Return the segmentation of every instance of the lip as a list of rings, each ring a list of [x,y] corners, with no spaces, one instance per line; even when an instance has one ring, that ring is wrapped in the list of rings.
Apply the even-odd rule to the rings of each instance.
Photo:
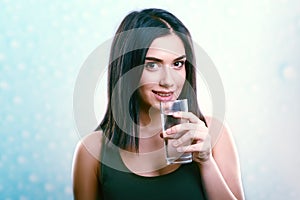
[[[168,101],[172,100],[174,96],[174,92],[172,91],[158,91],[152,90],[153,93],[156,99],[160,101]]]

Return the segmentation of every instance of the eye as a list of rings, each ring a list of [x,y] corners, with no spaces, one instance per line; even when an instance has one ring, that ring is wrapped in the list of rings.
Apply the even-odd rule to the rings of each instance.
[[[184,66],[185,62],[186,61],[177,61],[173,63],[173,68],[178,69],[180,69]]]
[[[159,70],[157,69],[160,67],[159,63],[153,62],[149,62],[145,63],[145,68],[151,71]]]

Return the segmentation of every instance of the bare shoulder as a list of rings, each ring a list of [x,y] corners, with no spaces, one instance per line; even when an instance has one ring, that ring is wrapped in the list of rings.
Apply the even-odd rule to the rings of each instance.
[[[238,159],[238,155],[235,143],[230,129],[228,124],[225,120],[221,121],[212,117],[204,117],[207,121],[208,126],[210,130],[210,134],[213,135],[214,140],[212,143],[213,146],[212,151],[214,157],[216,161],[219,165],[224,165],[222,164],[227,163],[227,165],[233,165],[238,168],[239,163]]]
[[[82,158],[83,157],[87,159],[98,160],[99,162],[101,152],[102,136],[102,131],[97,131],[89,134],[83,138],[79,141],[76,147],[75,154],[78,158]]]
[[[74,154],[72,169],[73,192],[75,199],[97,199],[100,195],[101,191],[100,188],[101,188],[99,180],[100,176],[100,161],[99,163],[101,152],[102,132],[94,132],[88,135],[79,141],[76,147]]]
[[[211,137],[212,147],[214,147],[223,142],[225,142],[229,140],[232,140],[232,137],[231,132],[227,123],[224,118],[224,120],[222,120],[218,119],[211,116],[205,116],[205,118],[209,131]]]
[[[78,180],[82,179],[82,176],[78,176],[83,174],[92,173],[89,175],[95,176],[99,175],[99,163],[101,153],[102,133],[103,132],[98,131],[87,135],[79,141],[76,147],[73,158],[72,171],[73,176],[74,180],[78,179]]]

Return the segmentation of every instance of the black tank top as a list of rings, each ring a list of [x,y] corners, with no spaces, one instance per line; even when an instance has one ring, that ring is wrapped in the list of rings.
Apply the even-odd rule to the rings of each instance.
[[[152,177],[144,177],[130,172],[121,159],[118,148],[105,145],[102,145],[102,157],[100,167],[101,167],[100,182],[101,180],[103,199],[106,200],[176,200],[182,199],[183,200],[199,200],[206,199],[204,193],[199,169],[196,163],[183,164],[173,172],[164,175]]]

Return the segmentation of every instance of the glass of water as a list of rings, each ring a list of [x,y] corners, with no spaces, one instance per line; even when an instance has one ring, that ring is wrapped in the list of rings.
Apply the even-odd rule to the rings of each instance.
[[[165,152],[166,156],[167,164],[179,163],[183,164],[184,163],[188,163],[192,162],[192,153],[190,153],[178,152],[174,146],[173,147],[173,142],[184,134],[184,132],[176,133],[177,134],[168,135],[165,133],[167,129],[175,125],[183,123],[186,123],[187,121],[186,119],[178,118],[173,117],[173,113],[179,111],[189,112],[188,111],[188,104],[187,99],[184,99],[180,100],[162,102],[160,103],[161,117],[163,133]],[[189,143],[182,145],[187,146],[191,144],[191,140]]]

